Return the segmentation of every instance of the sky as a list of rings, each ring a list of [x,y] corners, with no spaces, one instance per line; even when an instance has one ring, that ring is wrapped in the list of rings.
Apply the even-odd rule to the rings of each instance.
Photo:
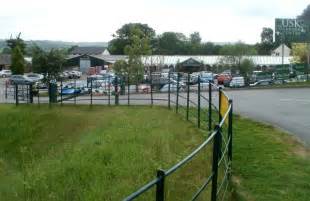
[[[11,34],[14,36],[21,32],[24,40],[55,40],[81,42],[89,42],[102,41],[107,42],[112,39],[112,34],[125,23],[135,22],[146,23],[155,30],[158,35],[167,31],[181,32],[187,35],[196,31],[200,33],[203,41],[222,42],[231,42],[242,41],[248,43],[255,43],[260,41],[260,34],[263,27],[269,27],[274,28],[274,22],[275,18],[294,18],[302,13],[309,3],[309,0],[82,0],[0,0],[0,39],[4,39],[9,38]]]

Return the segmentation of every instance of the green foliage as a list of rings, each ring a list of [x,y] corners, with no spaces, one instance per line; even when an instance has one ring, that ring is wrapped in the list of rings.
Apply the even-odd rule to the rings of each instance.
[[[12,52],[10,48],[6,47],[4,48],[3,48],[1,53],[4,54],[11,54]]]
[[[124,24],[120,29],[117,30],[115,35],[112,36],[114,36],[113,40],[110,41],[109,44],[108,48],[111,54],[118,54],[120,55],[125,54],[125,47],[129,45],[132,41],[131,40],[132,30],[138,30],[147,38],[151,41],[154,41],[155,35],[155,31],[150,27],[147,24],[135,23]]]
[[[19,35],[15,38],[11,38],[6,41],[8,47],[12,49],[10,50],[12,50],[16,47],[18,46],[23,55],[26,53],[26,45],[23,39],[21,39],[21,33],[19,33]]]
[[[273,35],[274,33],[272,28],[268,28],[264,27],[262,32],[261,35],[261,43],[256,44],[256,46],[258,54],[263,55],[270,55],[272,51],[275,47],[275,44],[273,40]]]
[[[261,43],[265,43],[272,44],[273,42],[273,35],[274,33],[272,28],[270,28],[264,27],[262,32],[261,35]]]
[[[310,22],[310,3],[307,7],[299,17],[299,18],[304,20],[308,23],[310,23],[309,20]]]
[[[144,55],[148,55],[151,53],[151,49],[149,44],[149,40],[148,36],[143,33],[139,28],[134,27],[131,30],[128,40],[130,43],[126,46],[124,51],[128,56],[128,61],[120,61],[115,63],[114,65],[114,69],[117,74],[123,76],[129,76],[129,79],[130,83],[137,83],[141,81],[142,81],[144,73],[144,66],[141,60],[141,56]]]
[[[63,50],[53,49],[48,52],[46,52],[37,46],[32,47],[32,61],[33,71],[38,73],[42,73],[48,80],[51,79],[57,78],[59,72],[61,72],[64,64],[67,51]]]
[[[253,72],[255,66],[254,62],[250,59],[243,59],[241,62],[239,69],[240,76],[241,74],[245,79],[246,83],[249,83],[250,76]]]
[[[295,43],[293,44],[292,45],[292,50],[293,58],[293,62],[298,64],[299,63],[307,63],[308,61],[308,57],[310,53],[310,44],[304,43]]]
[[[11,66],[12,74],[23,74],[24,72],[25,66],[25,62],[23,54],[19,46],[15,46],[12,51],[12,58],[11,56],[12,62]]]
[[[241,42],[239,42],[235,44],[224,45],[220,51],[220,54],[224,56],[219,63],[219,64],[223,66],[227,66],[227,68],[231,68],[230,69],[234,74],[238,69],[240,72],[240,67],[242,60],[243,56],[252,55],[256,55],[257,53],[256,49],[253,46],[245,44]]]

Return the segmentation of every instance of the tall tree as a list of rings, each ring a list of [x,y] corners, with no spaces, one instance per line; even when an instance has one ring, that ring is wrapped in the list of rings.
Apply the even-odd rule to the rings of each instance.
[[[117,75],[122,76],[126,76],[128,77],[131,84],[136,84],[143,80],[144,70],[144,66],[142,62],[141,57],[143,55],[147,55],[151,54],[151,50],[150,41],[148,37],[139,29],[134,27],[130,30],[129,37],[128,39],[130,43],[126,46],[124,52],[128,55],[128,59],[127,61],[121,60],[123,61],[119,61],[114,64],[114,69]]]
[[[12,51],[16,46],[18,46],[20,50],[24,55],[26,52],[26,44],[22,38],[21,39],[21,34],[20,32],[16,38],[12,38],[12,37],[6,41],[8,47],[11,48]]]
[[[304,21],[306,25],[306,39],[308,43],[310,40],[310,3],[300,16],[298,16],[298,18],[304,20]]]
[[[58,77],[59,72],[61,72],[63,67],[65,63],[66,52],[65,50],[51,49],[50,51],[46,52],[37,46],[35,46],[32,50],[32,61],[33,71],[38,73],[42,73],[45,77],[47,80],[54,79]]]
[[[12,58],[11,56],[12,62],[11,66],[12,74],[23,74],[24,72],[25,66],[25,62],[24,58],[23,53],[18,45],[14,47],[12,51]]]
[[[234,73],[238,70],[240,71],[242,59],[243,59],[243,56],[252,55],[256,55],[257,53],[256,49],[252,46],[241,42],[239,42],[235,44],[224,45],[220,51],[220,54],[224,56],[219,63],[224,66],[226,66]]]
[[[201,54],[201,40],[202,40],[200,36],[199,32],[195,32],[191,34],[190,35],[190,50],[191,52],[189,53],[194,54]]]
[[[156,53],[158,54],[165,55],[172,55],[185,54],[185,44],[187,40],[186,36],[185,35],[181,33],[171,32],[164,32],[164,33],[158,36],[158,44]]]
[[[270,55],[272,51],[275,47],[274,40],[273,41],[273,36],[274,32],[272,28],[268,28],[264,27],[261,34],[261,43],[256,44],[256,47],[259,55]]]
[[[146,37],[153,43],[155,43],[155,30],[150,27],[147,24],[135,23],[124,24],[120,29],[117,30],[115,34],[113,34],[113,38],[109,43],[108,50],[113,54],[125,54],[124,50],[127,45],[131,45],[130,44],[131,31],[134,29],[137,29]]]
[[[262,32],[261,35],[261,43],[265,43],[272,44],[273,42],[273,35],[274,33],[272,28],[270,28],[264,27]]]
[[[302,19],[309,23],[310,23],[310,3],[305,10],[303,12],[298,18]]]

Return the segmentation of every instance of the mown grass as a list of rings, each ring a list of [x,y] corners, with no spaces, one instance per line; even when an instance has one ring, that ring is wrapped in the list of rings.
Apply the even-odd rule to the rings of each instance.
[[[169,168],[189,153],[206,138],[206,134],[200,131],[193,125],[184,121],[181,117],[164,108],[156,107],[109,107],[95,106],[91,108],[87,106],[54,106],[50,108],[44,105],[39,106],[21,105],[17,107],[10,105],[0,105],[0,200],[12,201],[19,200],[99,200],[120,200],[134,191],[155,177],[157,169],[161,168],[165,169]],[[172,200],[178,200],[189,199],[202,182],[209,172],[210,163],[205,150],[192,162],[180,170],[172,177],[167,179],[167,186],[170,186],[166,196]],[[140,200],[150,200],[154,193],[153,189]]]
[[[308,201],[310,198],[310,152],[306,148],[290,135],[271,126],[255,122],[251,120],[238,117],[235,121],[233,148],[233,164],[234,184],[236,191],[234,195],[235,200],[264,201]]]

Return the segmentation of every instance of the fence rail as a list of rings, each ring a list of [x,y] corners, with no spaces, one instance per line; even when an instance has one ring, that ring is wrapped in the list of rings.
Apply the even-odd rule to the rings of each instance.
[[[182,79],[188,81],[185,83],[181,81],[180,73],[175,80],[171,80],[171,75],[169,74],[167,83],[162,86],[161,90],[158,90],[158,85],[153,84],[155,79],[150,78],[150,83],[139,89],[141,93],[137,93],[136,88],[132,92],[132,87],[128,82],[124,84],[117,77],[113,82],[109,79],[102,88],[96,88],[98,81],[94,79],[87,79],[87,90],[83,95],[75,93],[69,95],[65,95],[65,91],[64,82],[61,80],[58,88],[57,84],[49,84],[47,97],[43,97],[39,90],[34,93],[32,84],[25,87],[18,85],[10,86],[6,86],[6,90],[11,92],[16,105],[20,104],[20,93],[27,94],[27,103],[35,103],[34,96],[37,96],[37,103],[62,104],[69,103],[78,104],[78,103],[91,105],[96,104],[118,105],[122,104],[127,105],[137,105],[140,100],[142,105],[153,105],[157,104],[166,106],[177,113],[181,114],[185,110],[184,118],[196,124],[198,128],[206,130],[209,134],[206,140],[186,157],[170,168],[166,170],[158,169],[155,178],[124,199],[124,201],[129,201],[134,200],[142,195],[154,187],[156,187],[156,191],[155,195],[156,201],[165,201],[165,193],[168,187],[164,183],[170,175],[174,174],[180,169],[191,161],[205,148],[210,147],[211,149],[212,161],[210,165],[211,171],[197,190],[192,196],[191,200],[197,200],[203,191],[210,187],[210,200],[213,201],[219,200],[220,193],[223,200],[230,182],[232,165],[233,115],[233,102],[221,88],[216,86],[210,82],[206,83],[202,83],[200,77],[197,78],[197,84],[191,85],[189,75]],[[105,96],[97,96],[97,90],[104,89]],[[77,91],[77,81],[74,80],[72,89]],[[219,169],[224,172],[221,175]],[[5,97],[8,98],[7,92]],[[215,97],[218,96],[218,101]]]

